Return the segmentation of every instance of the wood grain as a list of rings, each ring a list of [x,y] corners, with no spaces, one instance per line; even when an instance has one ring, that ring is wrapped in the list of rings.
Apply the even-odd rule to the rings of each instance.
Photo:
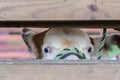
[[[1,0],[0,3],[0,20],[120,20],[120,0]]]
[[[119,62],[111,62],[113,61],[108,62],[90,61],[80,61],[82,62],[76,61],[72,61],[71,63],[68,61],[62,61],[56,62],[52,61],[51,63],[49,60],[48,64],[46,61],[41,62],[40,60],[27,61],[23,60],[25,61],[0,61],[0,69],[1,73],[0,74],[0,80],[112,80],[120,80],[120,75],[119,77],[120,71],[120,67]]]

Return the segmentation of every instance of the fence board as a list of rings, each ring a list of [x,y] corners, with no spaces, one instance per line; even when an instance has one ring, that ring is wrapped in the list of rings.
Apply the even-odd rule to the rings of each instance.
[[[119,77],[120,71],[120,61],[57,61],[59,62],[54,61],[50,61],[32,60],[15,61],[11,60],[13,61],[0,61],[0,72],[1,70],[0,76],[0,80],[42,80],[40,79],[45,80],[112,80],[120,80],[120,75]]]
[[[87,21],[81,21],[79,20],[75,21],[77,20],[70,21],[72,20],[61,21],[55,20],[57,21],[36,21],[30,20],[22,21],[18,20],[20,21],[0,21],[0,27],[8,27],[6,28],[11,27],[17,27],[18,28],[23,27],[21,28],[26,27],[32,27],[37,28],[37,27],[41,28],[45,28],[60,27],[67,27],[71,28],[75,27],[84,28],[106,28],[104,27],[109,28],[120,28],[120,20],[103,20],[105,21],[101,20],[96,20],[98,21],[94,20],[90,21],[85,20]]]
[[[0,3],[0,20],[120,20],[120,0],[1,0]]]

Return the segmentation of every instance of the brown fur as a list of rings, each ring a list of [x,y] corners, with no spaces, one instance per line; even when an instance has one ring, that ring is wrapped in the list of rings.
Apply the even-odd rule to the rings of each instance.
[[[90,37],[90,40],[93,46],[94,46],[95,42],[94,44],[94,39]]]
[[[65,46],[69,46],[73,45],[73,42],[66,40],[64,40],[62,45]]]
[[[33,42],[35,45],[37,49],[38,55],[38,57],[36,57],[42,59],[43,58],[42,49],[41,48],[43,44],[43,40],[48,30],[44,31],[44,32],[34,35],[32,41],[33,39]]]

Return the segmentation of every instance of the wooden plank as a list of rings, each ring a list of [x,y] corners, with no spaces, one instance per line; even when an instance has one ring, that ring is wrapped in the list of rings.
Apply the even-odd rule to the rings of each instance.
[[[42,80],[40,79],[45,80],[112,80],[120,80],[120,75],[119,77],[120,71],[120,61],[52,61],[30,60],[18,61],[20,60],[13,61],[14,60],[10,61],[0,61],[0,72],[1,70],[0,76],[0,80]]]
[[[0,3],[0,19],[1,21],[12,20],[120,20],[120,0],[1,0]]]
[[[118,28],[119,30],[120,26],[120,20],[103,20],[105,21],[101,20],[96,20],[98,21],[94,20],[90,21],[85,20],[87,21],[81,21],[79,20],[75,21],[77,20],[70,21],[72,20],[64,21],[36,21],[29,20],[25,21],[0,21],[0,27],[7,27],[5,28],[12,27],[17,27],[18,28],[23,27],[21,28],[26,27],[31,27],[38,28],[36,27],[43,28],[48,28],[57,27],[55,28],[60,27],[67,27],[71,28],[75,27],[84,28]]]

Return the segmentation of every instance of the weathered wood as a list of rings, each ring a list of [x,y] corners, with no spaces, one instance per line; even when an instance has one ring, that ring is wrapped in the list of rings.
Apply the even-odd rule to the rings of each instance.
[[[19,20],[120,20],[120,0],[1,0],[0,3],[0,20]]]
[[[0,80],[112,80],[120,80],[120,75],[119,77],[120,71],[120,61],[50,61],[32,60],[26,60],[22,61],[17,60],[15,61],[11,60],[13,61],[0,61],[0,72],[1,70],[0,76]]]

